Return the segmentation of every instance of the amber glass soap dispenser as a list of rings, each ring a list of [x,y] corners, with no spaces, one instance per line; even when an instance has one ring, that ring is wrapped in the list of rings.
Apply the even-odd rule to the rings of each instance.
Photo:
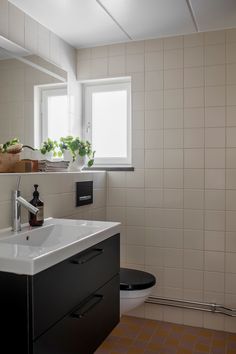
[[[42,226],[44,221],[44,203],[39,198],[38,185],[36,184],[34,184],[35,191],[33,193],[33,198],[30,202],[31,204],[39,209],[38,213],[35,215],[31,213],[29,213],[29,222],[30,226]]]

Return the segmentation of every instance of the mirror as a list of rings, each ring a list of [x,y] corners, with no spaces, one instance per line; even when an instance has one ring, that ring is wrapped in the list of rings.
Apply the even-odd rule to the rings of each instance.
[[[6,39],[0,36],[0,143],[4,143],[12,138],[17,137],[25,145],[29,145],[34,147],[38,147],[36,143],[35,134],[41,125],[35,121],[37,110],[35,104],[37,88],[43,85],[60,84],[67,82],[67,72],[64,70],[40,57],[29,52]]]

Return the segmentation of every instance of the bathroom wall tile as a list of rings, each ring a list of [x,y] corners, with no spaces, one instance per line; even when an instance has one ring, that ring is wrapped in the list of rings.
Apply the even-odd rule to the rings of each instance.
[[[236,231],[236,221],[235,216],[236,218],[236,212],[234,211],[226,211],[226,231]]]
[[[175,129],[182,128],[183,126],[183,109],[165,109],[164,114],[164,129]]]
[[[165,188],[183,188],[183,169],[167,169],[165,168],[163,172],[163,183]]]
[[[193,269],[202,270],[204,262],[203,251],[195,250],[184,250],[184,268],[189,269]]]
[[[231,85],[226,87],[226,104],[230,106],[234,106],[235,105],[236,95],[236,85]]]
[[[25,29],[24,33],[25,37],[25,47],[35,53],[37,53],[38,49],[38,37],[37,39],[38,31],[38,25],[36,21],[27,15],[25,15]]]
[[[154,129],[156,130],[163,129],[163,117],[164,113],[163,110],[159,109],[160,110],[146,110],[145,113],[145,129]]]
[[[204,146],[204,129],[202,128],[196,128],[192,129],[184,129],[184,147],[187,148],[203,148]]]
[[[226,80],[227,85],[235,85],[236,83],[236,64],[228,64],[226,67],[226,76],[227,82]]]
[[[38,45],[37,43],[39,53],[40,53],[46,58],[50,58],[50,31],[40,24],[38,22],[38,30],[37,28],[38,34]]]
[[[121,56],[125,55],[125,44],[121,43],[116,44],[110,45],[108,47],[108,55],[109,57],[116,56]]]
[[[186,270],[188,269],[184,270],[184,288],[192,289],[194,290],[198,290],[203,288],[203,272],[199,270]]]
[[[236,42],[236,32],[234,28],[230,29],[229,28],[226,32],[226,41],[227,43]]]
[[[183,274],[182,270],[174,268],[164,268],[164,280],[165,286],[170,287],[177,288],[181,288],[183,285]]]
[[[126,67],[127,73],[140,72],[142,72],[144,69],[144,58],[142,54],[128,54],[126,58]]]
[[[194,67],[190,68],[185,68],[184,71],[184,87],[189,88],[197,87],[201,87],[204,86],[204,68],[202,67]]]
[[[205,110],[205,126],[208,127],[224,127],[225,125],[225,107],[206,107]]]
[[[184,111],[184,128],[199,128],[204,127],[204,110],[203,108],[199,108],[193,107],[195,108],[185,108]]]
[[[223,211],[218,211],[206,210],[205,213],[205,226],[206,230],[224,231],[225,227],[225,212]]]
[[[227,190],[226,193],[226,210],[236,210],[236,191],[234,190]]]
[[[236,274],[228,273],[226,273],[226,291],[227,293],[231,293],[236,294]]]
[[[225,173],[224,169],[206,169],[205,172],[205,188],[210,189],[224,189],[225,187]]]
[[[175,248],[182,249],[183,247],[183,230],[181,229],[171,229],[165,228],[167,229],[161,229],[161,232],[163,236],[163,246],[169,248]]]
[[[108,172],[108,187],[111,188],[121,188],[125,187],[125,172],[122,172],[117,171],[113,172]]]
[[[226,82],[225,65],[218,65],[214,66],[209,66],[205,68],[205,80],[206,86],[223,86],[227,83]]]
[[[169,129],[164,131],[164,147],[167,148],[183,148],[183,130],[181,129]]]
[[[127,54],[142,54],[144,53],[145,43],[144,41],[135,41],[133,42],[129,42],[125,44],[126,46],[126,50]]]
[[[205,131],[205,147],[208,148],[224,148],[225,146],[225,128],[206,128]]]
[[[163,234],[163,229],[157,228],[152,228],[146,227],[145,230],[145,245],[148,246],[163,247],[164,243],[163,242],[164,235]]]
[[[144,209],[139,207],[127,207],[126,210],[126,224],[130,226],[144,226]]]
[[[164,50],[168,50],[173,49],[183,48],[183,36],[178,36],[174,37],[164,38]]]
[[[166,149],[164,152],[164,168],[182,168],[183,166],[183,150],[179,149]]]
[[[199,230],[203,229],[204,222],[204,218],[203,211],[201,210],[197,210],[185,209],[184,212],[184,228],[187,229],[195,229]]]
[[[109,76],[112,76],[120,74],[120,75],[124,75],[125,73],[125,64],[126,66],[125,57],[123,56],[116,56],[112,57],[109,57],[108,62],[108,72]]]
[[[207,231],[206,229],[205,234],[205,250],[212,251],[224,251],[225,247],[225,235],[224,231]]]
[[[227,148],[226,151],[226,168],[236,168],[236,149],[234,148]]]
[[[163,170],[161,169],[146,169],[145,172],[145,188],[162,188],[163,186]]]
[[[202,88],[185,88],[184,91],[184,107],[188,108],[193,107],[203,107],[204,105],[204,89]]]
[[[155,110],[162,109],[163,107],[163,91],[161,90],[157,90],[159,91],[147,91],[145,95],[145,109],[150,110]]]
[[[185,190],[184,191],[184,208],[195,209],[202,209],[204,206],[204,191],[202,190],[195,190],[187,189]]]
[[[139,110],[143,111],[145,107],[145,97],[144,92],[139,92],[139,91],[137,92],[133,92],[132,97],[132,105],[133,111]]]
[[[126,229],[126,234],[127,244],[141,246],[145,244],[145,230],[144,228],[129,226]]]
[[[225,160],[225,149],[221,148],[206,148],[205,151],[205,168],[216,168],[214,169],[221,168],[225,168],[226,161]]]
[[[154,208],[158,207],[162,207],[163,203],[163,190],[161,189],[145,189],[145,205],[146,209],[148,207]]]
[[[162,51],[159,51],[155,52],[149,52],[145,54],[145,70],[148,71],[163,70],[163,53]]]
[[[155,39],[145,40],[145,52],[154,52],[163,50],[163,39],[159,38],[161,39],[157,38],[159,39]]]
[[[224,64],[226,60],[225,55],[225,45],[223,44],[217,44],[215,45],[210,45],[205,47],[205,64],[207,65],[211,65]]]
[[[204,43],[204,34],[202,33],[193,33],[195,34],[185,35],[184,38],[184,47],[195,47],[202,46]]]
[[[225,106],[226,102],[225,90],[225,86],[215,86],[213,87],[206,87],[205,90],[205,103],[206,107]]]
[[[219,292],[223,292],[224,290],[224,273],[216,272],[210,272],[206,271],[204,274],[204,289],[207,291]]]
[[[225,271],[228,273],[236,273],[236,265],[235,254],[233,253],[226,253],[225,256]]]
[[[2,36],[8,36],[8,18],[9,20],[8,13],[8,1],[6,0],[1,0],[0,3],[0,32]]]
[[[183,90],[181,89],[174,89],[170,90],[165,90],[164,93],[164,107],[165,109],[169,109],[182,108],[183,106]]]
[[[226,189],[236,189],[236,169],[226,169]]]
[[[206,190],[205,193],[205,209],[214,210],[225,210],[225,191],[223,190]]]
[[[144,186],[144,170],[140,169],[136,169],[135,171],[130,172],[126,172],[126,187],[129,188],[143,188]]]
[[[204,62],[204,48],[201,46],[197,47],[187,48],[184,49],[184,67],[198,67],[203,66]]]
[[[145,148],[148,149],[163,149],[163,131],[161,130],[146,130],[145,133]]]
[[[226,62],[229,63],[236,63],[236,43],[227,43],[226,46]]]
[[[172,50],[164,51],[164,70],[171,69],[183,68],[183,50],[181,49],[176,49]]]
[[[126,258],[127,262],[130,263],[139,264],[143,265],[144,263],[144,247],[135,245],[127,245]]]
[[[143,169],[145,164],[144,149],[132,149],[132,164],[134,168],[139,169]]]
[[[131,88],[132,92],[143,91],[144,91],[145,87],[145,85],[144,72],[136,72],[131,74]]]
[[[144,130],[133,130],[132,135],[132,148],[135,149],[144,149]]]
[[[107,194],[107,205],[110,206],[125,206],[125,190],[120,188],[110,188],[112,189],[108,189]]]
[[[108,55],[108,46],[99,46],[91,48],[91,58],[93,59],[102,58],[106,58]]]
[[[135,130],[143,130],[145,125],[145,122],[144,111],[133,111],[132,114],[132,128]]]
[[[183,190],[179,189],[164,189],[163,194],[163,207],[166,208],[183,208]]]
[[[164,265],[165,267],[176,268],[182,268],[183,266],[183,250],[170,248],[166,248],[165,250],[164,248]]]
[[[170,70],[165,70],[164,73],[164,89],[173,89],[182,88],[183,86],[183,77],[184,77],[182,69],[174,69]]]
[[[146,72],[145,77],[145,89],[148,91],[154,91],[163,89],[163,71],[160,70],[156,71]]]
[[[157,149],[153,149],[151,150],[146,150],[145,153],[145,168],[157,169],[162,168],[163,168],[163,150]]]
[[[235,142],[236,134],[236,127],[229,127],[231,128],[226,128],[226,143],[227,147],[236,147],[236,140]]]
[[[226,39],[226,31],[222,30],[223,31],[218,31],[206,32],[205,35],[205,43],[206,45],[217,44],[225,43]]]
[[[91,60],[91,76],[94,78],[102,78],[108,76],[108,59],[106,58],[97,58]]]
[[[204,168],[204,149],[184,149],[184,168],[191,169],[196,168],[200,168],[200,169]]]
[[[204,246],[204,234],[203,230],[184,229],[184,249],[201,250],[203,250]]]
[[[211,272],[224,272],[225,266],[224,267],[225,257],[224,252],[211,252],[207,251],[209,252],[205,252],[205,261],[204,259],[205,270]],[[219,291],[222,291],[223,293],[224,289],[223,291],[219,289]]]

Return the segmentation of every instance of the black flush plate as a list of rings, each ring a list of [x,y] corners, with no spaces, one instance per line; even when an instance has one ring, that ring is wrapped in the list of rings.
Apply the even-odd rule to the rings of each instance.
[[[76,182],[76,207],[77,207],[94,203],[93,202],[93,181],[85,181],[81,182]]]

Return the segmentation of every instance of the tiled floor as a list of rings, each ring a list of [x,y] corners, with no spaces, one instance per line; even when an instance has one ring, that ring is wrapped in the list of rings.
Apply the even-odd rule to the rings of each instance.
[[[95,354],[154,354],[210,354],[236,354],[236,334],[222,332],[213,330],[209,330],[200,328],[174,324],[158,321],[149,320],[127,316],[123,316],[120,323],[98,349]]]

